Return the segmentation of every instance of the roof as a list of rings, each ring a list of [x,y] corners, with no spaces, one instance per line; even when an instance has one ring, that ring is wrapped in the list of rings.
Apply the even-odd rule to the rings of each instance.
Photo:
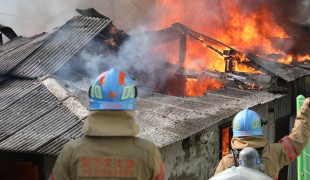
[[[51,34],[43,34],[29,38],[18,38],[0,47],[0,52],[6,52],[0,55],[0,100],[0,150],[14,152],[24,152],[57,155],[65,143],[82,135],[81,130],[83,122],[81,121],[87,117],[87,109],[88,103],[87,94],[84,89],[88,89],[87,84],[75,84],[74,80],[61,78],[54,74],[57,71],[65,71],[64,64],[73,61],[75,55],[93,38],[111,23],[110,19],[105,19],[77,16],[70,20],[64,25]],[[153,142],[159,147],[163,147],[186,138],[231,116],[243,109],[270,102],[285,95],[267,93],[263,91],[250,91],[229,87],[225,87],[216,91],[211,91],[200,97],[177,97],[151,92],[143,87],[139,87],[139,96],[137,100],[137,119],[140,129],[139,136]],[[78,72],[74,72],[75,77],[79,76]]]
[[[276,62],[264,59],[265,58],[258,57],[252,54],[247,54],[247,58],[248,58],[262,68],[271,73],[279,77],[287,82],[289,82],[293,81],[298,78],[305,76],[310,75],[310,71],[300,67],[296,67],[291,65],[283,64]]]
[[[98,18],[94,18],[78,16],[72,19],[52,33],[44,33],[31,37],[18,37],[12,40],[0,47],[0,96],[1,100],[0,105],[0,150],[14,152],[45,153],[56,154],[60,151],[62,144],[58,143],[60,148],[54,151],[50,147],[58,147],[52,144],[60,138],[65,140],[67,133],[72,138],[70,132],[82,124],[81,120],[86,117],[85,112],[86,108],[75,108],[83,106],[67,93],[61,100],[49,90],[50,81],[46,81],[47,77],[52,74],[65,64],[87,44],[94,37],[109,25],[111,21]]]
[[[250,108],[258,105],[267,103],[283,97],[283,94],[274,94],[263,91],[251,91],[230,87],[225,87],[219,90],[211,91],[200,97],[179,97],[161,94],[150,91],[144,87],[138,87],[137,110],[137,122],[139,126],[139,132],[138,136],[149,140],[156,144],[159,148],[172,144],[188,137],[228,118],[233,116],[244,108]],[[59,79],[59,77],[55,77],[55,83],[67,88],[85,107],[88,107],[88,99],[85,100],[86,92],[79,92],[70,80]],[[52,91],[57,95],[57,89]],[[83,86],[83,84],[78,85]]]
[[[138,99],[137,106],[138,111],[137,116],[138,122],[140,126],[140,131],[139,136],[147,139],[153,142],[160,147],[166,146],[173,143],[186,138],[221,121],[233,116],[244,108],[250,108],[260,104],[264,104],[282,97],[284,95],[276,94],[271,94],[264,91],[246,91],[235,88],[225,87],[217,91],[212,91],[207,93],[201,97],[176,97],[154,93],[150,93]]]

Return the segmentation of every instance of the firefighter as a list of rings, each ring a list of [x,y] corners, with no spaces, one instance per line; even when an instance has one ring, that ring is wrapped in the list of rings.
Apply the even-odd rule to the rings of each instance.
[[[67,143],[63,148],[57,159],[53,170],[50,179],[62,180],[89,179],[126,179],[149,180],[164,180],[164,167],[159,150],[153,143],[135,136],[138,134],[138,127],[135,121],[136,100],[137,90],[133,83],[133,80],[125,73],[116,69],[112,69],[101,74],[90,88],[89,94],[90,100],[89,116],[84,122],[82,131],[85,136]]]
[[[263,136],[263,131],[262,126],[263,122],[258,114],[252,110],[246,109],[240,112],[234,117],[233,122],[233,137],[231,141],[231,146],[234,153],[227,154],[220,162],[216,170],[215,174],[222,172],[224,170],[233,166],[238,166],[237,161],[237,156],[235,152],[238,152],[247,147],[252,147],[258,150],[261,156],[260,161],[261,161],[260,170],[271,177],[277,179],[279,171],[283,166],[287,165],[295,159],[303,150],[307,144],[308,140],[310,136],[310,98],[306,98],[301,109],[296,118],[295,122],[294,127],[289,135],[282,138],[279,142],[275,143],[269,143]]]
[[[238,180],[242,179],[251,180],[258,180],[256,179],[263,180],[272,180],[272,178],[263,173],[259,171],[260,159],[259,153],[258,152],[255,148],[247,147],[240,151],[239,156],[239,167],[232,166],[232,167],[225,170],[220,173],[217,174],[210,179],[211,180]]]
[[[255,148],[249,147],[247,147],[240,151],[238,159],[239,159],[239,166],[242,167],[246,167],[251,168],[257,170],[259,170],[260,166],[260,156],[258,152]]]

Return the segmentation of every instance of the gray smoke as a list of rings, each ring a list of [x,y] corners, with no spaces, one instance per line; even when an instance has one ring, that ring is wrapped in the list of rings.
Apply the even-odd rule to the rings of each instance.
[[[0,0],[0,8],[1,12],[0,17],[1,24],[12,27],[16,31],[18,35],[28,36],[50,30],[63,24],[77,14],[74,9],[96,8],[98,12],[112,19],[114,24],[117,28],[125,30],[129,34],[142,32],[147,29],[155,30],[161,28],[165,28],[176,22],[180,22],[191,27],[195,30],[206,34],[223,33],[218,29],[232,28],[234,27],[226,27],[229,13],[229,6],[235,6],[242,9],[245,15],[258,11],[263,6],[267,5],[273,14],[274,21],[283,26],[289,21],[304,24],[309,23],[310,19],[309,9],[310,5],[309,0],[263,0],[259,1],[247,0],[220,1],[216,0],[192,1],[194,0],[182,0],[170,1],[170,6],[156,3],[152,0],[147,1],[143,0],[72,0],[68,1],[60,0]],[[165,55],[161,54],[150,54],[152,47],[149,43],[151,41],[148,36],[139,36],[139,39],[133,37],[128,40],[121,48],[120,52],[115,56],[107,56],[103,54],[93,53],[89,49],[96,51],[96,47],[91,47],[83,51],[75,58],[84,63],[83,69],[80,65],[65,66],[68,68],[67,74],[76,70],[85,71],[88,78],[92,79],[98,75],[105,69],[112,67],[119,68],[126,71],[135,71],[146,75],[154,79],[156,84],[161,84],[170,76],[170,72],[163,71],[158,74],[158,69],[164,68],[163,63],[158,63],[158,59],[163,60]],[[164,25],[158,28],[158,24]],[[81,80],[85,83],[89,80]],[[179,17],[172,19],[169,17]],[[182,11],[175,11],[179,9]]]
[[[13,28],[18,35],[24,36],[28,36],[40,33],[44,31],[49,31],[60,26],[77,14],[75,11],[76,8],[82,9],[91,8],[91,7],[95,8],[100,12],[113,20],[115,25],[127,31],[146,20],[147,8],[152,5],[152,1],[134,0],[68,0],[70,1],[59,0],[0,0],[0,24],[2,24]]]
[[[171,69],[169,70],[165,69],[166,64],[165,61],[165,57],[163,53],[153,54],[151,52],[154,47],[151,42],[158,36],[151,36],[144,34],[140,34],[138,35],[133,35],[122,45],[117,53],[108,53],[108,49],[107,44],[94,41],[88,44],[71,62],[60,70],[56,75],[66,78],[70,78],[70,81],[78,82],[78,83],[84,91],[89,87],[90,83],[94,81],[96,77],[102,73],[102,72],[111,68],[116,68],[131,74],[132,78],[136,80],[137,85],[144,85],[148,87],[158,87],[165,84],[165,81],[174,74],[177,69]],[[141,29],[138,31],[145,31],[145,27]],[[77,77],[77,73],[81,74]]]

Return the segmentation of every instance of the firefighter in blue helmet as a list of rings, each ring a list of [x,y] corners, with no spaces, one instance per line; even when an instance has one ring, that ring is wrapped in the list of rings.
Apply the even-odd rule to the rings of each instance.
[[[267,123],[262,120],[256,112],[252,110],[246,109],[240,112],[234,117],[233,122],[233,137],[231,141],[232,152],[224,157],[220,162],[216,170],[216,174],[221,172],[233,166],[238,166],[238,155],[241,150],[247,147],[251,147],[257,149],[260,155],[260,170],[271,177],[277,179],[279,171],[283,166],[287,165],[295,159],[300,154],[307,144],[310,134],[310,98],[307,98],[304,102],[302,107],[296,118],[295,122],[294,127],[289,135],[282,138],[279,142],[275,143],[269,143],[263,135],[263,131],[262,126]]]
[[[50,177],[57,180],[94,179],[135,179],[144,180],[146,179],[159,180],[164,180],[164,167],[159,150],[154,144],[141,138],[135,137],[138,133],[138,127],[135,121],[136,100],[137,90],[132,79],[125,73],[116,69],[112,69],[101,74],[90,88],[89,92],[90,100],[90,110],[88,118],[86,119],[82,130],[85,135],[81,138],[72,141],[66,144],[58,157],[52,173]]]

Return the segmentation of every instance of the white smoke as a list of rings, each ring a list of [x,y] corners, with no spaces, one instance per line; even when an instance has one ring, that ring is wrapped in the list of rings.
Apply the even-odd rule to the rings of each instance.
[[[48,32],[55,28],[60,26],[73,17],[79,14],[74,10],[77,8],[81,9],[96,8],[99,12],[112,19],[114,24],[118,27],[127,31],[131,30],[136,26],[146,21],[148,12],[147,8],[151,6],[152,1],[134,0],[64,0],[0,0],[0,24],[11,27],[18,35],[25,36],[29,36],[40,33],[44,31]]]
[[[165,69],[165,60],[163,54],[152,54],[151,52],[154,47],[151,42],[155,39],[160,37],[155,36],[151,36],[144,34],[132,35],[119,49],[117,53],[110,54],[105,52],[107,44],[101,42],[93,41],[86,46],[70,63],[57,72],[57,75],[75,82],[85,91],[98,75],[99,75],[104,71],[111,68],[116,68],[131,74],[130,76],[147,87],[159,87],[165,84],[165,81],[178,69],[171,69],[169,70]],[[145,28],[141,27],[137,31],[145,31]],[[76,76],[77,73],[83,74],[79,76]]]

